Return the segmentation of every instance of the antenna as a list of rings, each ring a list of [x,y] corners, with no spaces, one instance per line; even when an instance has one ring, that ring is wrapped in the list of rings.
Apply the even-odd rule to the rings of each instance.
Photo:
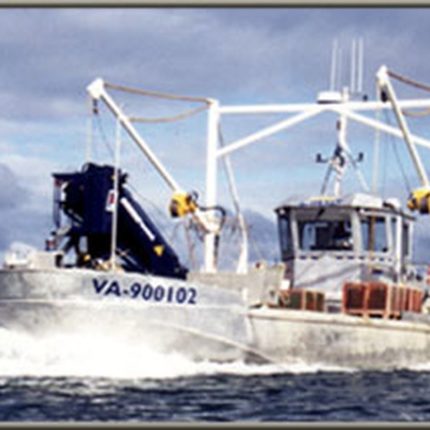
[[[358,69],[357,88],[357,92],[362,94],[363,90],[363,65],[364,57],[363,46],[364,44],[362,36],[358,41]]]
[[[363,37],[352,39],[351,45],[350,68],[349,75],[350,73],[349,92],[351,94],[363,94],[363,68],[364,48]],[[347,61],[343,65],[342,56],[342,48],[338,42],[338,39],[334,39],[332,46],[332,53],[330,75],[330,91],[334,92],[336,87],[341,88],[342,86],[342,68],[344,65],[348,66]],[[345,74],[349,73],[346,69]]]
[[[350,92],[353,93],[356,91],[356,79],[355,81],[356,73],[356,40],[354,39],[352,40],[351,55],[351,60],[350,81]]]
[[[330,91],[319,94],[318,101],[322,103],[332,102],[341,103],[348,102],[352,94],[358,94],[362,92],[363,82],[363,38],[353,38],[350,47],[350,64],[347,56],[342,62],[342,48],[337,39],[333,40],[330,83]],[[359,153],[358,158],[354,157],[347,143],[346,137],[347,117],[344,113],[339,111],[339,118],[337,123],[338,139],[333,155],[329,158],[323,158],[321,154],[317,154],[316,159],[316,163],[327,163],[328,166],[321,190],[321,194],[325,195],[330,178],[331,173],[335,172],[334,189],[334,196],[340,195],[341,189],[341,183],[349,163],[353,167],[363,189],[368,191],[369,189],[364,177],[359,169],[358,165],[363,159],[363,153]],[[343,83],[348,79],[348,73],[350,78],[349,86],[342,87]],[[335,92],[335,86],[337,85],[342,88],[342,92]],[[335,97],[330,92],[339,95],[339,97]],[[344,52],[349,53],[345,47]],[[341,74],[344,66],[345,72]]]
[[[331,67],[330,80],[330,91],[334,91],[336,82],[337,53],[338,47],[338,43],[336,38],[333,42],[332,49]]]
[[[337,68],[338,77],[337,75],[337,83],[340,90],[342,87],[342,49],[340,46],[337,51],[338,55]]]
[[[358,95],[363,93],[363,56],[364,58],[363,49],[363,38],[353,38],[351,46],[351,53],[350,76],[350,94],[354,94]]]

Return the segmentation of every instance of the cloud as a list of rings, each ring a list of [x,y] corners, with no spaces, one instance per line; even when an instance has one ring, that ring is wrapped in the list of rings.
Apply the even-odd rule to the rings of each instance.
[[[12,243],[18,241],[35,247],[39,249],[44,249],[44,239],[49,236],[52,226],[51,217],[49,212],[36,212],[27,208],[22,208],[12,211],[7,215],[0,209],[0,252],[9,249]]]
[[[35,211],[30,203],[33,197],[31,188],[26,186],[8,165],[0,162],[0,182],[2,185],[0,188],[0,251],[6,250],[12,242],[18,240],[41,246],[43,242],[42,238],[48,224],[47,219],[48,219],[46,211]],[[46,202],[44,208],[46,210]]]
[[[313,102],[318,92],[328,88],[332,41],[337,38],[342,46],[344,84],[348,82],[349,51],[352,37],[363,37],[365,44],[365,89],[372,97],[374,93],[374,72],[383,63],[418,80],[429,81],[430,63],[424,61],[430,30],[428,23],[430,9],[362,8],[248,8],[83,8],[5,9],[0,16],[0,52],[4,60],[0,73],[0,166],[10,169],[0,171],[9,185],[0,195],[12,207],[18,193],[26,194],[25,206],[15,201],[14,223],[3,228],[2,238],[8,236],[9,227],[20,234],[46,231],[50,212],[51,183],[50,172],[68,167],[79,168],[82,161],[86,139],[87,103],[86,86],[98,75],[113,82],[162,91],[215,97],[225,104],[292,102]],[[242,173],[237,175],[239,189],[245,197],[244,206],[271,213],[273,206],[299,188],[301,192],[315,192],[315,180],[318,187],[325,168],[312,164],[315,153],[330,154],[335,141],[334,118],[309,123],[314,128],[298,127],[273,138],[273,142],[251,147],[232,158]],[[199,189],[204,200],[206,123],[202,113],[202,127],[192,122],[189,128],[176,124],[165,133],[164,128],[142,127],[143,134],[178,181],[187,189]],[[124,147],[124,160],[131,163],[132,179],[143,176],[139,189],[165,207],[169,193],[137,152]],[[229,140],[252,132],[259,123],[252,118],[247,123],[240,118],[225,132]],[[151,116],[158,116],[156,112],[147,110]],[[21,213],[24,221],[16,221]]]
[[[9,211],[21,206],[27,201],[29,196],[27,191],[21,186],[17,177],[9,167],[5,163],[0,163],[0,181],[1,185],[0,190],[0,210],[5,211]]]
[[[44,239],[49,233],[52,228],[52,183],[51,172],[58,170],[59,165],[43,158],[15,154],[1,151],[0,160],[0,206],[0,252],[8,249],[11,243],[15,241],[24,242],[39,248],[44,247]],[[0,149],[9,147],[3,143]]]
[[[156,89],[207,95],[227,99],[249,97],[259,100],[293,100],[301,93],[312,97],[324,85],[328,85],[331,45],[334,37],[344,40],[344,57],[349,49],[349,39],[364,34],[366,45],[366,65],[374,69],[376,63],[387,61],[404,69],[397,52],[410,56],[409,64],[420,74],[426,68],[407,51],[411,45],[417,50],[425,50],[425,37],[429,35],[423,16],[427,11],[401,13],[388,9],[347,10],[343,9],[209,9],[142,8],[138,9],[50,9],[4,10],[0,19],[0,50],[8,60],[6,66],[0,72],[0,101],[5,107],[3,115],[16,116],[20,114],[55,117],[80,111],[87,83],[99,75],[109,80]],[[401,24],[405,29],[404,33],[392,30]]]

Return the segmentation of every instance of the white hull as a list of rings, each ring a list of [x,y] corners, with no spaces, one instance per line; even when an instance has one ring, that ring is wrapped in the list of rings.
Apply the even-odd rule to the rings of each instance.
[[[91,333],[95,336],[108,334],[113,339],[144,345],[161,352],[178,352],[197,360],[206,359],[220,361],[240,360],[248,355],[248,333],[244,316],[245,309],[239,294],[201,285],[190,285],[180,281],[150,276],[107,273],[76,269],[0,271],[0,327],[40,335],[51,335]],[[152,285],[153,291],[147,300],[141,296],[146,285]],[[164,290],[164,297],[160,301],[161,294],[155,297],[154,292]],[[134,299],[132,291],[137,292],[140,287],[140,293]]]
[[[254,344],[274,360],[287,364],[301,362],[358,369],[382,369],[403,368],[430,363],[430,324],[396,320],[370,319],[340,314],[325,314],[320,312],[273,309],[262,309],[250,312],[249,316],[254,337]]]
[[[430,324],[407,321],[367,319],[339,314],[269,308],[265,307],[249,309],[239,292],[200,284],[150,276],[108,273],[77,269],[56,269],[52,270],[0,270],[0,327],[36,335],[93,334],[97,343],[97,335],[148,347],[160,352],[179,353],[196,360],[210,360],[224,362],[239,360],[276,363],[286,365],[300,363],[363,369],[385,369],[414,366],[430,362]],[[143,289],[146,284],[153,287],[152,294],[143,299]],[[177,295],[179,287],[186,293]],[[153,295],[158,286],[158,296]]]

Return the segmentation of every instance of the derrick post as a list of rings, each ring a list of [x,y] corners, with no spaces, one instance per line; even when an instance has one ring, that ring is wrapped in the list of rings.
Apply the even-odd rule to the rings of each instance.
[[[217,202],[217,153],[219,138],[219,121],[220,117],[219,108],[219,101],[211,99],[209,101],[208,123],[207,136],[207,157],[206,161],[207,165],[206,180],[206,206],[211,207],[215,206]],[[204,268],[207,273],[216,273],[216,247],[217,233],[212,229],[206,233],[204,245]],[[215,224],[217,220],[213,220]]]

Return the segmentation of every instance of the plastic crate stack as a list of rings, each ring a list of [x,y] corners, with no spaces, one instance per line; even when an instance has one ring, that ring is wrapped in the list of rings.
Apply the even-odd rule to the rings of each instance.
[[[322,312],[324,311],[324,306],[325,300],[324,293],[317,291],[301,289],[296,290],[292,289],[291,290],[283,291],[279,298],[279,306],[283,308],[299,310],[319,311]]]
[[[347,314],[368,317],[395,318],[401,318],[402,312],[413,312],[420,313],[422,308],[423,291],[414,287],[399,285],[394,285],[381,282],[346,282],[343,287],[342,311]]]

